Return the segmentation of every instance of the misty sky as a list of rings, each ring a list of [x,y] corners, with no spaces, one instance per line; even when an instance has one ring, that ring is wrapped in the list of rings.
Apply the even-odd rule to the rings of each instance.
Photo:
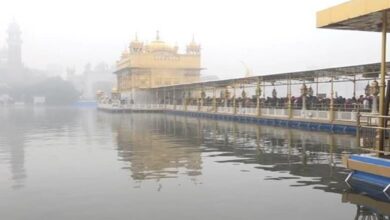
[[[93,0],[68,0],[64,1],[48,0],[4,0],[0,8],[0,47],[5,46],[6,28],[14,17],[23,30],[23,59],[26,66],[39,69],[46,69],[48,65],[58,65],[65,69],[68,66],[74,66],[79,73],[87,62],[96,63],[102,61],[112,64],[119,58],[120,54],[137,32],[140,39],[151,42],[154,38],[156,30],[160,30],[161,39],[173,44],[177,43],[182,50],[191,39],[193,33],[202,46],[202,66],[207,69],[202,74],[217,75],[221,78],[244,76],[245,69],[241,61],[245,62],[252,70],[255,75],[337,66],[379,62],[380,54],[380,33],[371,33],[329,30],[320,30],[315,27],[315,12],[345,1],[343,0],[274,0],[270,1],[256,0],[229,0],[221,1],[199,0],[194,1],[178,0],[144,0],[140,1],[124,0],[99,1]]]

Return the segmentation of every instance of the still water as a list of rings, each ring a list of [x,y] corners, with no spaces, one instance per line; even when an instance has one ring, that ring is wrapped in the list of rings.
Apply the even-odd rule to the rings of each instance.
[[[39,220],[54,219],[132,219],[136,220],[211,219],[353,219],[379,214],[355,204],[367,198],[349,191],[344,181],[348,171],[342,168],[340,160],[342,151],[355,151],[355,138],[347,135],[337,135],[204,119],[160,114],[111,114],[89,109],[55,108],[1,108],[0,113],[0,219],[12,220],[17,219]]]

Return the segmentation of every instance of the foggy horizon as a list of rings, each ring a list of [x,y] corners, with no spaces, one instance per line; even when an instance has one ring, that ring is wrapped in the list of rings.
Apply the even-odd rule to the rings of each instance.
[[[66,3],[42,0],[32,2],[21,0],[17,1],[7,1],[1,11],[0,28],[0,48],[6,47],[6,31],[9,24],[14,18],[22,30],[22,60],[26,67],[43,70],[58,69],[64,77],[66,67],[75,67],[77,74],[81,74],[86,64],[96,65],[102,61],[112,67],[137,32],[140,41],[149,42],[155,39],[155,31],[159,29],[162,40],[173,45],[177,44],[181,52],[191,40],[194,33],[196,42],[202,45],[202,75],[216,75],[221,79],[243,77],[246,71],[243,62],[250,68],[254,75],[260,75],[341,66],[379,62],[380,35],[376,33],[356,33],[348,31],[320,30],[315,27],[315,12],[328,6],[338,4],[342,0],[328,0],[320,2],[305,0],[290,2],[283,1],[269,2],[263,7],[256,1],[229,1],[224,3],[200,1],[190,4],[186,1],[141,1],[120,1],[102,2],[84,1],[80,3],[72,1]]]

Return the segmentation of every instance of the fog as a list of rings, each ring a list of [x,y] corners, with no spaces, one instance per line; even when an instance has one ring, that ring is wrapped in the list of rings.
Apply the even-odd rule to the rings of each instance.
[[[250,0],[236,1],[180,1],[176,0],[160,1],[126,1],[122,0],[104,1],[55,1],[41,0],[35,1],[17,0],[5,1],[0,9],[0,72],[9,73],[2,76],[6,85],[0,83],[0,94],[9,94],[16,99],[25,100],[26,93],[48,97],[51,93],[49,87],[55,90],[58,87],[70,88],[69,82],[77,90],[70,92],[65,89],[63,93],[84,99],[94,99],[97,90],[102,90],[106,93],[110,93],[112,88],[116,86],[116,78],[114,74],[116,63],[122,55],[122,51],[129,48],[129,44],[137,35],[139,40],[145,43],[154,41],[159,30],[161,40],[178,47],[180,52],[185,52],[186,46],[194,39],[201,47],[201,76],[210,79],[222,79],[242,77],[246,74],[260,75],[380,62],[380,34],[348,31],[316,29],[316,12],[333,5],[343,2],[339,0],[312,1],[308,0],[286,1],[254,1]],[[15,74],[16,70],[2,70],[1,64],[8,45],[8,31],[11,24],[16,24],[21,32],[21,62],[24,69]],[[343,85],[336,89],[341,96],[352,96],[352,91]],[[358,88],[358,93],[362,94],[366,84],[364,81]],[[58,82],[57,86],[42,84],[46,77],[53,77],[46,80],[47,84]],[[53,97],[53,100],[64,99],[71,100],[71,97]],[[34,84],[34,86],[18,85],[12,82]],[[322,86],[322,90],[329,90],[328,86]],[[10,87],[17,92],[4,89]],[[64,81],[54,77],[61,77]]]
[[[344,31],[320,30],[315,28],[315,15],[317,11],[342,2],[338,0],[256,1],[252,0],[232,1],[180,1],[176,0],[160,1],[126,1],[122,0],[104,1],[81,1],[17,0],[11,1],[7,0],[2,2],[0,10],[0,49],[5,43],[7,26],[14,18],[22,29],[23,49],[23,61],[27,67],[41,69],[55,69],[64,76],[66,67],[76,67],[76,73],[81,71],[87,62],[96,63],[103,61],[112,66],[137,31],[140,40],[149,41],[154,39],[156,30],[160,31],[162,39],[173,44],[177,43],[182,50],[191,39],[193,34],[202,47],[202,67],[207,68],[202,73],[208,75],[216,75],[222,78],[240,77],[245,73],[243,62],[257,75],[334,66],[359,64],[379,61],[379,51],[380,35],[375,33],[361,33]]]

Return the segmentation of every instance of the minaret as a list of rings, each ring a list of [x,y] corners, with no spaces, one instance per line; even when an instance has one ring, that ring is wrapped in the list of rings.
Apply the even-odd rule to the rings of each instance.
[[[14,21],[9,25],[8,30],[8,37],[7,41],[8,45],[8,65],[13,68],[18,68],[22,67],[21,48],[22,43],[21,36],[21,31],[19,25]]]
[[[138,40],[138,36],[136,32],[135,36],[135,40],[131,41],[129,48],[130,53],[141,53],[143,50],[143,43],[139,41]]]
[[[200,45],[195,42],[195,38],[193,34],[192,40],[187,46],[187,51],[186,49],[187,54],[194,55],[200,55],[201,48]]]

